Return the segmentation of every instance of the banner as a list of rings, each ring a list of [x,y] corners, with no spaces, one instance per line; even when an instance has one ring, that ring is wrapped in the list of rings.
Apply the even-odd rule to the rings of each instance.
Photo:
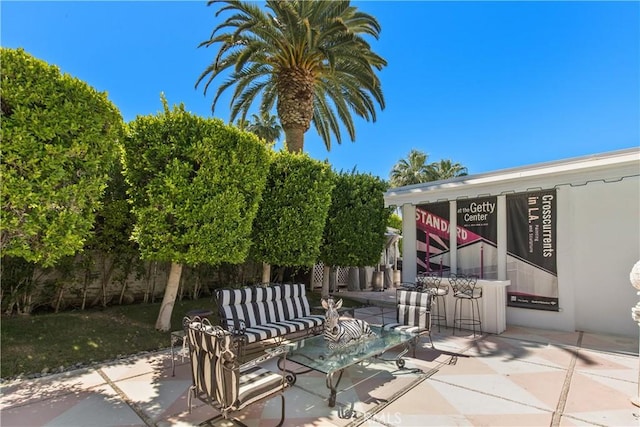
[[[474,274],[483,279],[497,279],[497,227],[497,196],[472,199],[463,199],[457,200],[457,226],[462,232],[457,233],[467,238],[457,238],[457,256],[458,272],[468,274]]]
[[[436,271],[441,272],[450,272],[450,263],[449,252],[450,248],[449,229],[449,201],[439,202],[416,206],[416,227],[417,273]]]
[[[558,291],[556,253],[557,241],[556,234],[556,189],[510,195],[506,196],[507,213],[507,269],[510,274],[511,284],[508,288],[508,306],[558,311]]]

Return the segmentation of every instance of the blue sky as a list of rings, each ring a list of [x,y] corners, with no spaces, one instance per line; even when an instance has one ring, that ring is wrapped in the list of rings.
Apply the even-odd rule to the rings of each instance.
[[[328,159],[336,170],[367,172],[387,179],[393,165],[413,148],[429,153],[429,162],[447,158],[467,166],[471,174],[640,146],[640,2],[493,2],[369,1],[354,3],[378,19],[382,27],[380,41],[371,40],[373,49],[387,60],[389,64],[380,74],[387,105],[374,124],[356,120],[357,141],[353,144],[343,131],[343,145],[334,143],[329,153],[312,127],[306,135],[304,148],[314,159]],[[164,91],[170,104],[182,103],[193,113],[210,118],[214,89],[205,98],[201,88],[194,89],[195,81],[217,50],[197,47],[221,19],[214,18],[215,6],[207,7],[205,1],[39,2],[4,0],[0,6],[2,47],[20,48],[105,92],[129,122],[139,115],[156,114],[161,108],[160,93]],[[228,122],[228,98],[221,99],[214,115]]]

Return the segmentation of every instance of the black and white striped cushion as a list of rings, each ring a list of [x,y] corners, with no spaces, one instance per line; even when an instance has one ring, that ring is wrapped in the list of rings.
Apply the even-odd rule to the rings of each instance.
[[[396,322],[383,325],[383,329],[388,330],[393,329],[409,333],[416,333],[425,330],[430,330],[431,324],[431,318],[430,314],[432,305],[432,294],[425,292],[406,290],[398,290],[396,295],[397,301],[397,317]]]
[[[240,372],[239,391],[237,405],[233,410],[239,410],[250,404],[260,400],[280,390],[284,389],[286,385],[283,380],[283,375],[272,372],[258,366],[253,366]]]
[[[244,322],[246,338],[248,343],[250,343],[312,328],[323,324],[325,317],[311,315],[309,303],[306,297],[306,288],[304,284],[285,284],[265,287],[255,287],[239,289],[222,289],[218,291],[218,302],[220,315],[224,327],[230,331],[235,325],[228,319],[238,319]]]
[[[237,369],[227,369],[223,366],[233,367],[236,355],[231,351],[231,334],[217,327],[204,327],[200,324],[190,324],[187,333],[190,351],[193,383],[198,398],[211,403],[215,401],[224,409],[230,407],[238,400],[240,375]]]
[[[200,399],[219,408],[225,414],[232,411],[239,410],[252,403],[284,389],[286,384],[282,375],[267,370],[257,365],[249,366],[241,370],[236,362],[236,356],[231,349],[232,337],[230,333],[218,327],[214,327],[197,322],[193,322],[188,325],[187,335],[190,351],[193,383],[196,395]]]
[[[257,325],[246,329],[245,332],[247,339],[247,343],[251,343],[284,335],[305,330],[322,325],[325,317],[317,315],[312,315],[301,318],[288,320],[277,322],[272,322],[261,325]]]

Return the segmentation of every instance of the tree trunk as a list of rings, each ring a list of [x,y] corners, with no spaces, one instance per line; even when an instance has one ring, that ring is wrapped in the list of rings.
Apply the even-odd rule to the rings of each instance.
[[[284,276],[286,268],[287,267],[282,266],[277,269],[275,280],[276,283],[283,283],[284,281]]]
[[[305,130],[301,127],[294,127],[290,128],[285,128],[285,144],[287,151],[299,153],[303,151],[304,145],[304,136]]]
[[[102,259],[101,278],[101,286],[100,290],[98,294],[92,302],[91,305],[94,306],[100,303],[102,307],[107,307],[108,301],[108,286],[111,282],[111,278],[115,269],[116,262],[114,257],[109,256],[103,253],[101,255]]]
[[[324,264],[323,270],[322,285],[322,289],[321,294],[322,298],[326,298],[330,295],[329,288],[329,282],[331,270],[331,266],[325,265]]]
[[[58,289],[58,293],[55,304],[54,313],[58,313],[60,308],[61,302],[63,298],[64,287],[64,283],[61,283]]]
[[[172,262],[168,280],[160,310],[156,323],[155,328],[160,331],[167,332],[171,330],[171,317],[177,294],[180,283],[180,281],[183,265],[173,262]]]
[[[270,276],[271,272],[271,265],[267,263],[263,262],[262,265],[262,279],[261,283],[266,284],[271,282]]]

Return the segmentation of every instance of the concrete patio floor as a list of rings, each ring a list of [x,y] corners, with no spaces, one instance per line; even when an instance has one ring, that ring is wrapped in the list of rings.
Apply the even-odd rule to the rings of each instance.
[[[420,341],[415,357],[406,357],[406,369],[398,370],[395,363],[378,360],[348,368],[338,388],[337,405],[331,409],[327,405],[328,392],[323,374],[313,373],[299,375],[296,384],[286,391],[286,426],[625,426],[640,426],[640,409],[630,402],[638,394],[638,340],[578,332],[565,332],[509,327],[503,335],[452,335],[449,329],[433,333],[434,349],[426,338]],[[20,380],[0,386],[0,426],[182,426],[199,425],[217,414],[213,409],[197,401],[191,414],[187,410],[187,392],[191,382],[188,360],[177,357],[176,376],[171,375],[170,351],[165,351],[116,361],[99,366],[31,380]],[[279,421],[280,399],[272,399],[235,414],[248,426],[273,426]],[[355,316],[374,324],[394,317],[393,308],[365,307],[355,310]],[[369,292],[369,299],[384,299],[389,292]],[[231,425],[224,422],[213,425]],[[272,361],[270,368],[277,369]]]

